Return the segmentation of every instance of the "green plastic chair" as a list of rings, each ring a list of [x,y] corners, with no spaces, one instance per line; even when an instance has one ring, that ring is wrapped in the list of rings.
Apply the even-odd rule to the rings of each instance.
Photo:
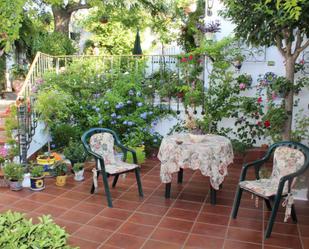
[[[126,147],[120,142],[119,138],[115,132],[109,129],[103,128],[92,128],[84,133],[81,138],[84,147],[87,152],[95,158],[96,162],[96,171],[98,178],[100,173],[102,175],[105,191],[107,198],[108,206],[112,208],[112,201],[108,183],[108,176],[114,176],[112,187],[116,186],[119,176],[120,175],[134,170],[138,187],[139,195],[143,198],[143,193],[141,181],[140,176],[140,168],[137,163],[137,159],[136,152],[132,149]],[[124,156],[123,161],[115,157],[114,152],[114,145],[121,149]],[[126,163],[127,152],[131,152],[133,157],[133,164]],[[95,190],[94,182],[91,189],[91,194],[93,194]]]
[[[297,223],[297,218],[294,205],[291,196],[291,190],[295,182],[296,177],[304,173],[309,166],[309,148],[300,143],[285,141],[273,144],[268,150],[263,158],[250,163],[244,164],[242,170],[234,202],[232,213],[232,218],[236,219],[243,190],[247,191],[255,195],[264,199],[267,207],[272,212],[266,229],[265,238],[269,238],[271,234],[273,225],[277,214],[278,208],[283,197],[287,197],[286,202],[290,202],[288,204],[291,212],[291,216],[294,222]],[[266,179],[260,179],[259,171],[262,165],[269,160],[274,151],[273,168],[270,178]],[[252,166],[254,167],[256,180],[245,180],[247,171]],[[288,216],[287,213],[285,218],[285,220]]]

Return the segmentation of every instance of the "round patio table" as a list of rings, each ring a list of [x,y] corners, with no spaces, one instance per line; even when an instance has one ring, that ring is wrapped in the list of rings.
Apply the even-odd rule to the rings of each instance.
[[[183,173],[183,169],[188,168],[195,170],[200,170],[202,175],[209,176],[210,180],[211,200],[212,205],[216,203],[216,190],[218,190],[224,179],[227,174],[227,166],[233,162],[233,149],[230,140],[225,137],[211,134],[205,135],[181,134],[174,134],[163,138],[159,151],[158,157],[161,162],[160,176],[162,182],[166,184],[166,190],[165,194],[166,198],[170,198],[170,193],[172,177],[172,174],[178,172],[178,183],[182,183]]]

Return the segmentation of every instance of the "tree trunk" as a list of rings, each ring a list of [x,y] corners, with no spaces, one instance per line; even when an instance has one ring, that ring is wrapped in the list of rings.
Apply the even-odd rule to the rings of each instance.
[[[52,6],[52,10],[54,18],[54,30],[55,32],[59,32],[67,35],[68,37],[69,35],[69,25],[72,13],[63,8],[55,6]]]
[[[285,98],[285,108],[287,115],[287,119],[285,123],[284,128],[282,135],[283,140],[290,140],[291,138],[292,119],[293,117],[293,106],[294,102],[293,98],[294,96],[294,92],[293,90],[289,92]],[[286,72],[286,77],[289,81],[294,83],[294,76],[295,72],[294,69],[295,65],[295,61],[292,56],[288,57],[287,56],[285,68]]]

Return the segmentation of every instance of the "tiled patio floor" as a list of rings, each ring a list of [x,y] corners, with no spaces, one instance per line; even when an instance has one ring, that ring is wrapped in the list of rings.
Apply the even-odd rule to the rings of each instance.
[[[230,165],[229,174],[224,183],[223,188],[217,194],[217,206],[209,205],[209,178],[202,176],[198,171],[184,170],[184,181],[182,185],[172,183],[172,199],[167,201],[164,197],[164,185],[160,183],[159,174],[159,162],[155,160],[150,160],[142,166],[142,182],[145,195],[144,199],[139,199],[135,182],[134,173],[129,174],[124,178],[120,178],[116,188],[112,190],[114,208],[106,208],[106,200],[101,186],[99,193],[94,195],[89,194],[91,183],[90,167],[87,176],[87,180],[81,183],[75,182],[73,176],[69,176],[67,187],[62,188],[54,186],[54,179],[47,179],[47,187],[43,192],[35,193],[25,189],[19,192],[13,192],[4,188],[0,188],[0,212],[10,209],[23,212],[33,218],[43,214],[51,214],[58,225],[64,226],[70,234],[70,243],[84,249],[98,248],[103,249],[121,248],[166,249],[191,248],[220,249],[242,249],[246,248],[257,249],[309,248],[309,203],[297,201],[296,206],[299,221],[298,225],[290,223],[283,224],[283,212],[279,213],[271,238],[264,241],[264,229],[269,214],[261,201],[260,208],[255,208],[254,202],[249,194],[244,195],[237,220],[229,218],[240,171],[240,165]]]

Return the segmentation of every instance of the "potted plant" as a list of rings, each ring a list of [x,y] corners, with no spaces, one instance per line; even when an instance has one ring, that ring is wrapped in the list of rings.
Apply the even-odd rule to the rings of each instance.
[[[44,174],[44,167],[40,165],[35,165],[30,168],[30,189],[34,191],[40,191],[44,189],[45,189]]]
[[[44,176],[48,177],[53,175],[51,173],[53,169],[53,165],[55,164],[55,157],[49,153],[47,153],[43,155],[40,155],[36,158],[37,164],[43,166],[44,172]]]
[[[56,185],[61,187],[64,186],[65,186],[66,182],[67,174],[66,176],[67,170],[67,164],[63,161],[57,161],[55,164],[54,170],[56,177]]]
[[[22,183],[24,175],[24,170],[22,166],[22,165],[14,163],[9,163],[5,165],[4,170],[4,175],[7,180],[9,180],[10,184],[10,189],[14,191],[18,191],[22,189]]]
[[[242,54],[238,53],[239,54],[236,54],[233,60],[233,64],[236,69],[240,70],[242,66],[242,64],[245,58]]]
[[[81,142],[79,142],[71,140],[68,145],[69,146],[65,147],[64,152],[63,152],[65,157],[70,160],[72,167],[74,167],[74,164],[84,162],[86,159],[86,154],[83,146]]]
[[[84,175],[83,177],[84,171],[84,164],[82,163],[75,163],[73,167],[74,175],[75,173],[74,180],[77,181],[83,181],[84,179]]]

